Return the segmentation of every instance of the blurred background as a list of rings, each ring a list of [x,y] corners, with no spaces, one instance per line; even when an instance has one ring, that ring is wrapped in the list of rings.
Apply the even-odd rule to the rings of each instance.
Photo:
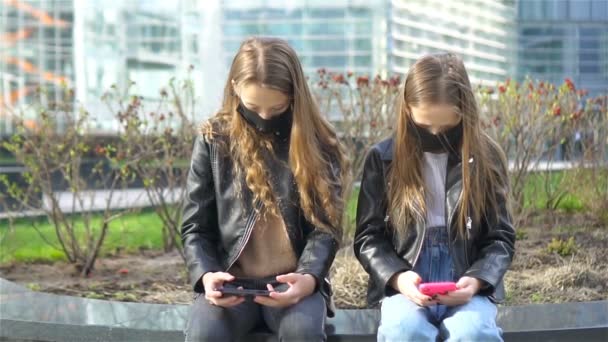
[[[113,85],[124,88],[130,80],[146,101],[159,100],[159,88],[175,76],[180,77],[192,66],[191,76],[200,97],[197,114],[202,118],[216,111],[229,65],[242,40],[250,35],[269,35],[284,38],[296,49],[307,73],[314,74],[318,69],[380,75],[404,74],[412,63],[423,54],[449,50],[462,55],[473,83],[492,85],[507,78],[522,80],[526,76],[560,84],[566,76],[593,96],[608,89],[608,0],[338,0],[334,1],[316,0],[288,1],[268,0],[204,0],[138,0],[116,1],[86,0],[52,0],[36,1],[2,0],[0,4],[0,96],[5,105],[15,106],[29,103],[37,86],[58,86],[64,83],[74,88],[77,100],[100,119],[95,130],[102,132],[117,131],[117,122],[100,101],[102,93]],[[0,134],[11,134],[10,118],[0,117]]]
[[[513,215],[517,232],[517,255],[505,279],[508,305],[608,300],[608,0],[247,0],[110,0],[0,0],[0,277],[34,290],[92,298],[151,303],[188,303],[192,300],[181,247],[181,211],[193,145],[200,122],[218,109],[229,66],[242,40],[253,35],[284,37],[298,53],[321,111],[333,122],[350,158],[354,182],[348,185],[343,246],[331,270],[336,302],[340,308],[363,308],[368,277],[352,254],[359,179],[366,150],[392,132],[401,85],[409,66],[424,54],[451,50],[464,59],[479,104],[482,128],[505,149],[509,162]],[[10,308],[0,314],[12,317]]]

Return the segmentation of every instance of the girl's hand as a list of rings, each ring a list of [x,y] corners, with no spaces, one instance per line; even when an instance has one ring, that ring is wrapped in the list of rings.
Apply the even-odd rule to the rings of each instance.
[[[217,290],[223,287],[224,282],[234,281],[235,277],[226,272],[209,272],[203,275],[202,282],[205,289],[205,297],[210,304],[223,307],[230,307],[238,305],[244,302],[245,298],[236,296],[228,296],[224,297],[222,293]]]
[[[293,305],[297,303],[314,292],[316,285],[316,280],[313,276],[309,274],[290,273],[278,276],[276,278],[278,282],[288,284],[290,288],[284,292],[276,292],[272,285],[268,284],[267,286],[269,291],[271,292],[269,297],[261,296],[255,296],[254,301],[262,305],[273,307],[285,307]]]
[[[410,300],[416,304],[420,306],[429,306],[438,303],[429,296],[423,294],[418,290],[418,286],[422,280],[420,276],[416,273],[412,271],[407,271],[395,275],[390,283],[392,287],[404,295]]]
[[[467,276],[460,278],[456,285],[458,290],[450,292],[446,295],[437,295],[437,302],[444,305],[449,306],[456,306],[465,304],[469,302],[475,294],[477,294],[481,288],[482,283],[479,279]]]

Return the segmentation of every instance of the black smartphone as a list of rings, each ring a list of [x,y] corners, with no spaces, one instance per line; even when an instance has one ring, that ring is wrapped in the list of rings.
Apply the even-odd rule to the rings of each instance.
[[[284,284],[278,283],[274,277],[257,279],[259,278],[244,278],[240,277],[230,282],[224,283],[224,287],[217,290],[224,295],[229,295],[249,297],[260,296],[269,296],[270,292],[267,288],[267,284],[271,284],[275,290],[275,291],[282,292]]]
[[[252,289],[246,289],[229,286],[227,287],[225,286],[217,291],[221,292],[225,296],[229,295],[244,297],[248,297],[263,296],[267,297],[270,295],[270,291],[266,290]]]

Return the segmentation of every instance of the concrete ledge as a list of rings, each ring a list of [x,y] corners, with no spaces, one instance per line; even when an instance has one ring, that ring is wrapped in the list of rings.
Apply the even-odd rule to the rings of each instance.
[[[0,278],[0,341],[183,341],[188,312],[188,305],[172,305],[116,302],[34,292],[11,282]],[[498,321],[503,330],[505,341],[608,341],[608,301],[504,307],[499,308]],[[378,310],[339,310],[334,318],[328,320],[326,330],[330,341],[375,341],[380,314]],[[247,337],[246,341],[275,341],[274,337],[264,332],[256,332]]]

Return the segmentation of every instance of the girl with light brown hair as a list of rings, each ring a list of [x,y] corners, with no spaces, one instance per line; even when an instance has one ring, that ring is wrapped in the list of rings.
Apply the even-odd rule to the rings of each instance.
[[[406,77],[393,136],[375,145],[366,158],[359,196],[354,246],[356,256],[370,276],[368,302],[372,305],[381,304],[381,322],[378,333],[378,341],[435,341],[439,339],[452,341],[501,341],[501,331],[496,325],[496,302],[504,298],[503,277],[513,259],[515,237],[508,206],[508,182],[506,157],[498,145],[482,131],[475,97],[463,61],[453,53],[423,56],[412,65]],[[452,286],[451,290],[429,295],[422,293],[421,283],[438,283],[445,288]]]
[[[196,296],[192,307],[186,334],[187,341],[228,341],[240,338],[258,326],[269,328],[282,341],[325,341],[324,324],[326,315],[333,313],[327,276],[341,239],[341,223],[344,207],[343,188],[347,167],[343,150],[331,125],[322,117],[310,91],[295,51],[283,40],[271,38],[252,38],[243,42],[233,61],[225,87],[223,103],[218,113],[203,124],[194,147],[187,185],[188,189],[182,225],[182,237],[190,279]],[[261,295],[238,295],[249,285]],[[236,286],[229,296],[225,289]]]

